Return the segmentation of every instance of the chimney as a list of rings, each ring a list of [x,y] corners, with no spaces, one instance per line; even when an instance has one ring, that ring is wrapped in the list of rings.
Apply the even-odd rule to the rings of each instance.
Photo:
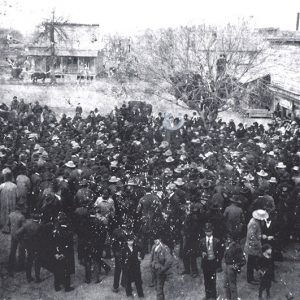
[[[297,13],[297,17],[296,26],[296,31],[300,30],[299,29],[299,25],[300,13]]]

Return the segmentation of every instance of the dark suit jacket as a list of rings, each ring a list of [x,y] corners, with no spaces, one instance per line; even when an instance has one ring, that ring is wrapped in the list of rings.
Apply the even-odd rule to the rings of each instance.
[[[219,239],[213,237],[213,250],[215,258],[215,260],[216,266],[219,261],[220,261],[221,257],[221,244]],[[200,252],[202,256],[202,260],[201,264],[202,268],[207,264],[208,260],[207,254],[206,256],[203,256],[203,253],[207,253],[208,251],[206,244],[206,237],[200,240]]]

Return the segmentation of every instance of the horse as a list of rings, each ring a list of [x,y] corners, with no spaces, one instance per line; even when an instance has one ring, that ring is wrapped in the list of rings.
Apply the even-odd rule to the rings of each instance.
[[[43,84],[44,83],[46,78],[47,78],[47,74],[43,72],[35,72],[31,75],[31,79],[33,83],[37,83],[37,80],[42,79]]]

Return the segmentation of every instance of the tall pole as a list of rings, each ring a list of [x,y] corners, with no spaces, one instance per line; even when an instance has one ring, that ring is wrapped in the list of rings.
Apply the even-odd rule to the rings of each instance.
[[[299,29],[299,25],[300,13],[297,13],[296,27],[296,31],[300,30]]]
[[[51,51],[50,72],[51,83],[55,83],[56,82],[55,73],[54,75],[55,57],[55,19],[55,12],[53,9],[52,14],[52,18],[50,24],[50,51]]]

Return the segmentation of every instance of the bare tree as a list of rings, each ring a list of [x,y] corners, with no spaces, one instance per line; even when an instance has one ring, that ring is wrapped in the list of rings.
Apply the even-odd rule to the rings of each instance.
[[[198,111],[207,125],[216,118],[219,110],[227,106],[229,102],[237,96],[242,98],[247,89],[239,82],[251,69],[264,60],[264,52],[267,44],[249,27],[248,22],[244,21],[237,25],[228,25],[223,28],[203,25],[197,26],[187,26],[174,29],[163,29],[156,31],[147,30],[143,35],[136,38],[133,48],[138,60],[138,69],[140,77],[154,86],[159,95],[165,99],[188,107]]]
[[[40,25],[40,29],[41,29],[37,35],[35,40],[38,42],[39,41],[43,41],[45,40],[49,42],[49,46],[46,51],[50,50],[50,73],[51,83],[55,83],[56,81],[55,73],[54,72],[55,68],[55,64],[57,60],[56,45],[57,41],[63,41],[68,39],[68,37],[62,26],[63,24],[67,24],[67,21],[65,20],[61,17],[57,17],[55,16],[55,12],[53,9],[51,19],[46,20],[41,24]]]

